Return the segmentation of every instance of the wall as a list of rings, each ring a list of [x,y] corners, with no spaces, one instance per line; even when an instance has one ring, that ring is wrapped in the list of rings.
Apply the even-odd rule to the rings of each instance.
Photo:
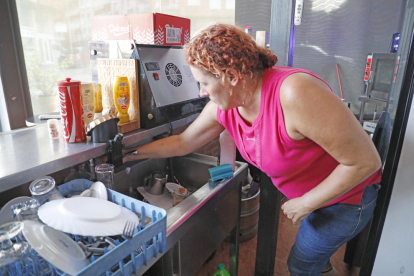
[[[414,230],[414,215],[413,211],[414,207],[414,190],[413,186],[414,172],[412,168],[412,161],[414,158],[414,101],[411,106],[410,112],[398,167],[391,198],[384,225],[373,270],[372,275],[379,276],[406,275],[414,275],[414,240],[413,236]]]

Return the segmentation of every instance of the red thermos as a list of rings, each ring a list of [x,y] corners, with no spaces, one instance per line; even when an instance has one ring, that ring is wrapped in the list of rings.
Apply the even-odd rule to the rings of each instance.
[[[86,139],[85,126],[82,104],[81,86],[81,82],[76,80],[71,80],[71,78],[66,78],[66,80],[60,81],[57,82],[59,93],[60,110],[62,126],[63,130],[63,139],[67,142],[81,142]]]

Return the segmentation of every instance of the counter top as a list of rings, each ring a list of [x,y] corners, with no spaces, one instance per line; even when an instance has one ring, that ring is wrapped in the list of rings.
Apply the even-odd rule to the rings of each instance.
[[[4,133],[0,133],[0,192],[2,192],[29,182],[35,179],[61,170],[100,156],[106,154],[107,143],[102,143],[83,142],[81,143],[67,143],[61,138],[53,140],[49,138],[47,124],[42,124],[37,126]],[[164,133],[170,130],[170,124],[165,124],[148,130],[141,129],[131,132],[125,135],[123,141],[126,146],[135,144],[145,140]],[[171,122],[173,129],[181,127],[192,122],[197,118],[199,114],[194,114],[188,117]]]

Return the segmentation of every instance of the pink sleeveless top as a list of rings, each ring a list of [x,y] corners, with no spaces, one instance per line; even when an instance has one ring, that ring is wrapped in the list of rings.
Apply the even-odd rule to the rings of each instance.
[[[319,79],[314,73],[302,69],[287,67],[276,66],[265,70],[261,94],[261,102],[259,114],[250,127],[239,114],[237,108],[226,111],[217,108],[217,119],[227,130],[234,140],[241,154],[245,160],[257,167],[271,177],[273,183],[284,195],[290,199],[301,196],[315,187],[328,177],[339,164],[336,160],[321,147],[310,139],[294,140],[289,137],[286,130],[279,95],[280,86],[285,78],[291,74],[301,72],[309,74]],[[368,185],[381,182],[382,168],[354,188],[325,206],[331,205],[338,202],[353,204],[360,204],[364,188]]]

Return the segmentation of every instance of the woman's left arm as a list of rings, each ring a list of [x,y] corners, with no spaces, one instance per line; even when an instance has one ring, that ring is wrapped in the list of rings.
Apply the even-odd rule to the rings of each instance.
[[[347,192],[367,178],[381,167],[381,160],[374,145],[353,114],[341,100],[320,80],[308,74],[302,73],[291,74],[283,81],[280,91],[280,96],[287,132],[292,139],[301,139],[306,137],[312,140],[328,152],[328,153],[340,163],[329,176],[317,186],[302,196],[288,201],[282,206],[282,210],[294,224],[304,219],[313,211],[321,207]]]

